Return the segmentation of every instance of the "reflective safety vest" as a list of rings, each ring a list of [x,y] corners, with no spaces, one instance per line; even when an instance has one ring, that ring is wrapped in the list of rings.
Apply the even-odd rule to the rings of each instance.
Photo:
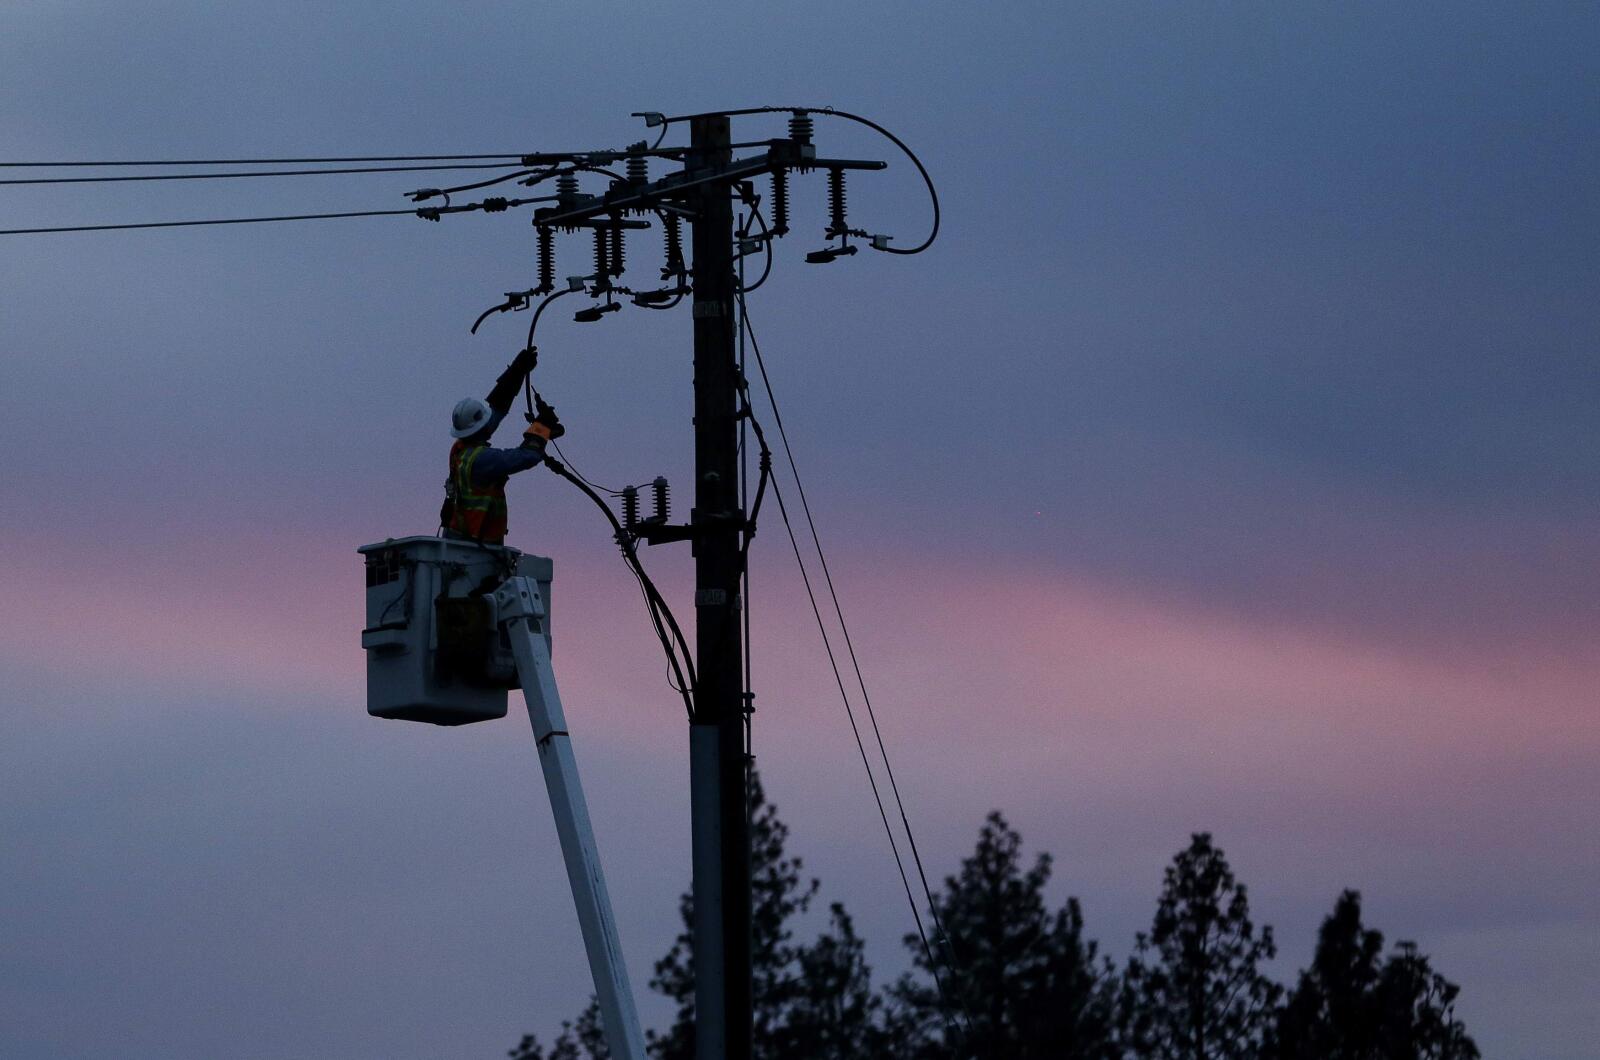
[[[475,485],[472,478],[472,469],[476,459],[488,446],[470,445],[464,440],[457,440],[450,450],[450,518],[446,528],[488,544],[502,544],[507,531],[507,505],[504,479],[488,487]]]

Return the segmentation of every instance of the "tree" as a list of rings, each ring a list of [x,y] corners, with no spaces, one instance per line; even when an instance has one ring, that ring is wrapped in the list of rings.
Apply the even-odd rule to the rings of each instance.
[[[597,1000],[593,998],[575,1021],[563,1021],[561,1030],[547,1053],[535,1035],[525,1035],[517,1047],[507,1053],[512,1060],[610,1060],[611,1055],[605,1042]]]
[[[1118,978],[1108,959],[1099,959],[1097,942],[1084,940],[1082,911],[1078,899],[1070,896],[1066,906],[1055,915],[1051,930],[1047,959],[1023,992],[1028,1001],[1023,1007],[1023,1057],[1058,1057],[1067,1060],[1109,1060],[1116,1057],[1114,1018]]]
[[[797,993],[797,966],[801,950],[793,943],[790,921],[807,910],[819,886],[817,880],[803,881],[801,860],[786,853],[789,831],[766,798],[758,775],[752,772],[750,786],[750,819],[752,899],[752,974],[753,1032],[756,1056],[780,1058],[782,1030]],[[679,905],[683,928],[668,954],[657,963],[650,986],[676,1003],[674,1022],[662,1034],[651,1033],[651,1051],[662,1060],[692,1060],[694,1053],[694,992],[692,912],[692,891],[682,895]]]
[[[1096,1058],[1110,1056],[1111,974],[1109,966],[1097,966],[1096,944],[1082,940],[1082,912],[1075,898],[1052,917],[1042,895],[1051,873],[1050,856],[1042,853],[1026,871],[1021,864],[1021,836],[995,811],[984,822],[974,854],[963,861],[958,875],[945,880],[944,895],[934,898],[935,921],[943,925],[944,937],[935,939],[932,962],[916,934],[905,937],[915,964],[928,981],[906,977],[897,984],[891,1024],[899,1055],[914,1057],[956,1057],[1001,1060]]]
[[[1387,960],[1381,961],[1383,935],[1362,925],[1360,893],[1348,889],[1341,894],[1332,913],[1322,924],[1313,961],[1280,1011],[1268,1056],[1275,1058],[1314,1056],[1335,1060],[1474,1060],[1480,1053],[1452,1011],[1458,988],[1437,974],[1412,942],[1400,942]]]
[[[1333,1060],[1352,1060],[1373,1055],[1376,1041],[1374,990],[1380,974],[1382,934],[1362,927],[1359,894],[1347,890],[1341,895],[1332,914],[1322,923],[1311,967],[1302,973],[1298,984],[1278,1015],[1269,1057],[1321,1056]]]
[[[830,907],[830,927],[812,945],[797,950],[794,986],[772,1030],[774,1046],[771,1056],[790,1058],[826,1058],[830,1060],[875,1060],[889,1054],[890,1045],[882,1023],[883,1000],[872,988],[870,970],[864,958],[864,945],[842,905],[834,902]]]
[[[1166,1060],[1242,1060],[1258,1056],[1282,988],[1264,976],[1257,966],[1277,953],[1270,926],[1257,933],[1250,917],[1246,888],[1236,880],[1224,856],[1207,833],[1198,833],[1165,871],[1163,888],[1150,933],[1137,935],[1136,949],[1124,973],[1119,1029],[1124,1048],[1133,1057]]]
[[[757,774],[751,773],[750,789],[752,892],[754,1042],[757,1055],[774,1060],[851,1060],[880,1055],[883,1042],[879,1016],[883,1003],[873,992],[861,941],[842,906],[834,904],[829,928],[807,947],[794,942],[792,920],[807,911],[820,884],[802,877],[803,861],[786,853],[789,831],[767,799]],[[683,928],[668,953],[656,963],[650,986],[675,1003],[674,1019],[664,1032],[647,1032],[649,1051],[660,1060],[692,1060],[694,1053],[694,984],[693,891],[681,895],[678,908]],[[576,1021],[566,1021],[548,1051],[530,1034],[510,1054],[513,1060],[604,1060],[608,1059],[596,1003],[592,1000]]]
[[[1385,1060],[1475,1060],[1481,1055],[1475,1043],[1465,1032],[1464,1025],[1454,1017],[1454,1003],[1460,988],[1433,971],[1427,958],[1419,953],[1414,942],[1401,941],[1386,962],[1378,983],[1380,1056]]]

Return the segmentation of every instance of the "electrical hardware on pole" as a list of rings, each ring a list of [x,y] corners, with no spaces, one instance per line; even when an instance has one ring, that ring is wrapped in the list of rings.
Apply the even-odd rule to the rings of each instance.
[[[734,319],[747,334],[744,297],[767,281],[775,243],[793,231],[792,174],[826,172],[828,217],[823,246],[804,255],[807,262],[826,265],[867,249],[904,256],[928,250],[940,231],[939,199],[924,165],[898,137],[870,119],[831,108],[766,106],[673,116],[657,111],[635,112],[659,137],[620,149],[512,154],[379,156],[12,164],[158,167],[415,162],[448,164],[10,179],[11,184],[291,178],[424,170],[503,169],[498,175],[448,188],[421,188],[409,194],[414,208],[3,229],[0,236],[410,216],[436,223],[459,214],[498,214],[534,205],[537,285],[509,293],[474,320],[473,333],[491,316],[531,308],[528,347],[545,309],[560,297],[587,292],[593,302],[573,315],[576,322],[598,323],[625,304],[665,312],[690,297],[693,306],[695,477],[688,520],[671,524],[665,478],[652,481],[652,515],[641,517],[637,487],[622,490],[623,520],[582,476],[552,456],[544,462],[605,510],[625,560],[639,581],[690,720],[697,1057],[701,1060],[748,1060],[751,1054],[750,875],[747,807],[751,692],[745,669],[740,587],[772,461],[763,438],[755,501],[747,513],[740,496],[738,429],[747,421],[761,438],[735,357]],[[523,682],[542,756],[567,736],[559,724],[541,723],[535,697],[554,698],[554,686],[531,688],[549,661],[534,642],[549,590],[512,568],[484,573],[487,580],[456,598],[426,590],[416,576],[426,568],[463,567],[427,559],[433,538],[410,538],[368,546],[369,709],[381,716],[456,724],[502,716],[511,668]],[[848,222],[847,172],[885,169],[884,161],[820,157],[815,142],[818,115],[861,124],[888,138],[912,163],[929,191],[933,222],[925,238],[909,247]],[[694,651],[637,556],[639,540],[651,545],[690,541],[696,566]],[[640,1056],[637,1022],[612,931],[604,955],[590,954],[613,1055]],[[662,286],[623,287],[629,230],[650,228],[652,216],[663,232]],[[556,237],[590,229],[594,272],[556,280]],[[787,136],[734,142],[731,118],[787,114]],[[574,874],[573,887],[588,943],[594,924],[610,917],[608,902]],[[454,202],[452,196],[514,181],[530,189],[553,181],[545,194]],[[490,649],[483,617],[498,608],[516,654],[515,665]],[[570,781],[558,775],[550,788],[558,822],[588,821],[562,792]],[[765,255],[762,275],[748,287],[735,277],[735,264],[757,252]],[[580,874],[588,858],[598,879],[598,855],[567,843],[569,871]],[[475,676],[463,684],[438,685],[433,678],[464,668]],[[689,127],[689,144],[662,146],[675,125]],[[422,632],[437,622],[455,631],[435,645]],[[769,224],[755,182],[770,179]],[[651,180],[652,159],[680,168]],[[692,259],[685,259],[682,226],[690,223]],[[601,176],[610,182],[598,194],[583,188]],[[529,380],[525,387],[530,411],[539,399]],[[735,229],[734,200],[749,214]]]
[[[886,129],[856,115],[820,111],[868,125],[905,150],[928,185],[934,211],[933,231],[922,244],[906,250],[890,247],[890,237],[849,226],[846,173],[885,169],[885,161],[818,156],[814,108],[758,108],[672,117],[645,111],[646,125],[663,129],[654,147],[638,143],[617,151],[525,154],[519,182],[529,187],[554,179],[555,194],[538,199],[437,207],[429,220],[446,213],[501,210],[535,201],[538,284],[480,315],[525,308],[532,296],[543,295],[529,329],[529,346],[540,314],[555,297],[587,292],[592,303],[574,314],[574,321],[593,324],[622,309],[619,294],[641,308],[662,310],[690,297],[694,353],[694,481],[687,521],[671,524],[666,479],[651,482],[652,513],[643,517],[639,486],[621,490],[622,518],[557,460],[550,468],[574,481],[605,509],[626,558],[645,588],[652,615],[690,710],[696,1060],[751,1060],[753,1024],[748,731],[753,698],[744,674],[744,628],[737,618],[755,512],[745,512],[740,490],[739,427],[751,419],[735,347],[735,308],[771,271],[772,244],[793,230],[791,174],[826,173],[828,220],[824,246],[804,256],[819,265],[855,255],[861,246],[897,254],[918,253],[931,243],[938,230],[938,200],[921,162]],[[690,541],[695,564],[694,659],[667,606],[639,566],[634,544]],[[623,286],[629,229],[651,227],[651,218],[663,229],[662,287],[636,290]],[[589,229],[593,270],[557,290],[554,278],[557,235]],[[788,111],[787,137],[734,144],[732,116]],[[734,273],[737,258],[765,252],[767,268],[748,289]],[[689,126],[688,147],[660,147],[668,130],[681,123]],[[770,179],[770,224],[763,213],[755,180]],[[651,158],[680,163],[679,169],[650,180]],[[772,464],[763,439],[758,507]],[[608,178],[603,191],[585,192],[582,181]],[[684,258],[683,222],[690,225],[690,258]],[[735,202],[749,213],[742,227],[735,226]]]

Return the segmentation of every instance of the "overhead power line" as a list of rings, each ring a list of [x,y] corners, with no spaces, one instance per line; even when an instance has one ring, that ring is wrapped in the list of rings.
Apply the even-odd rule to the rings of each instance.
[[[948,952],[949,937],[942,923],[894,774],[825,555],[798,472],[776,399],[753,328],[749,322],[743,292],[737,294],[740,333],[748,336],[781,439],[790,470],[845,644],[919,879],[936,931],[946,950],[943,962],[935,956],[923,925],[874,772],[844,684],[841,672],[782,494],[775,479],[773,488],[828,659],[906,894],[937,991],[948,1018],[950,1001],[938,966],[943,963],[948,971],[955,971]]]
[[[261,223],[402,215],[417,216],[422,212],[416,209],[357,211],[329,213],[173,221],[28,228],[0,230],[0,235],[43,234],[138,229],[148,229]]]
[[[407,172],[506,169],[508,163],[474,163],[453,165],[377,166],[350,168],[336,168],[227,172],[125,175],[113,176],[10,178],[0,180],[2,186],[117,183],[128,182],[206,180],[273,177],[287,177]],[[512,175],[520,175],[527,170],[518,170]]]
[[[0,168],[64,168],[87,167],[150,166],[292,164],[451,161],[521,160],[522,153],[500,153],[493,154],[318,157],[218,159],[117,160],[113,161],[25,162],[0,162]]]
[[[427,206],[408,209],[357,211],[233,218],[47,227],[0,230],[0,235],[39,234],[224,225],[402,215],[414,216],[425,220],[438,221],[442,215],[480,211],[494,213],[539,202],[548,201],[550,197],[528,197],[512,199],[501,197],[490,197],[480,201],[457,205]]]

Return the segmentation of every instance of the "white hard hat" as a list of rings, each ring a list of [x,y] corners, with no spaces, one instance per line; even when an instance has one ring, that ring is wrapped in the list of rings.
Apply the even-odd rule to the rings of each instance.
[[[468,437],[475,434],[487,425],[492,415],[492,410],[484,400],[473,397],[467,397],[458,402],[453,409],[451,435],[458,439]]]

